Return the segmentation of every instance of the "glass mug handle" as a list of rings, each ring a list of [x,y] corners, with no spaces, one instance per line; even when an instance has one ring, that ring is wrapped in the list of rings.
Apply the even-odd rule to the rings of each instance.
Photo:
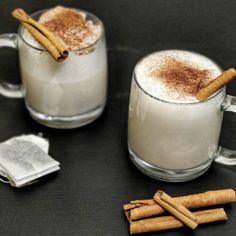
[[[219,152],[219,156],[215,159],[215,163],[216,162],[226,165],[236,165],[236,150],[232,150],[222,147],[220,147]],[[228,111],[236,113],[236,97],[228,95],[227,95],[223,104],[222,105],[222,110],[224,111]]]
[[[21,85],[13,84],[0,80],[0,94],[6,97],[13,98],[22,98],[23,96]],[[0,37],[0,47],[10,47],[16,49],[17,49],[17,34],[11,33],[9,34],[1,34]]]

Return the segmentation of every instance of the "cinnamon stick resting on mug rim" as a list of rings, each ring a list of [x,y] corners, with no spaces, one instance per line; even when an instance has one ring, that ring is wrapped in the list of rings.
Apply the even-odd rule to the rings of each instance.
[[[199,90],[196,96],[196,98],[200,101],[202,101],[209,97],[213,94],[218,90],[228,83],[235,77],[236,77],[236,70],[233,68],[231,68],[225,71],[215,79],[212,81],[207,85]]]
[[[187,208],[189,209],[193,209],[210,206],[215,206],[215,205],[231,203],[236,201],[236,195],[234,190],[232,189],[225,189],[221,190],[217,190],[209,191],[202,193],[173,198],[176,200]],[[165,210],[152,199],[147,199],[149,200],[136,200],[124,205],[123,208],[129,220],[131,220],[131,221],[149,217],[159,215],[165,212]]]
[[[161,231],[165,230],[170,229],[180,228],[186,226],[180,221],[172,216],[161,216],[163,217],[158,217],[146,219],[130,222],[130,234],[135,234],[148,232]],[[223,208],[216,208],[218,209],[205,210],[194,212],[193,213],[195,216],[198,224],[202,224],[214,222],[219,221],[223,221],[227,220],[227,216]]]
[[[44,26],[30,17],[23,9],[18,8],[13,11],[12,14],[15,18],[19,20],[21,23],[30,33],[43,47],[45,47],[55,60],[59,62],[65,60],[68,56],[68,52],[65,48],[55,36]]]

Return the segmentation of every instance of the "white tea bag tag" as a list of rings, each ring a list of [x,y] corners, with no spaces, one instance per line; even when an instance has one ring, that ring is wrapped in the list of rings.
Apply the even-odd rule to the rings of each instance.
[[[11,185],[16,187],[20,187],[30,183],[45,175],[60,169],[60,163],[55,160],[47,154],[49,147],[48,141],[38,136],[32,135],[26,135],[13,138],[4,142],[0,144],[0,174],[4,177],[8,178]]]

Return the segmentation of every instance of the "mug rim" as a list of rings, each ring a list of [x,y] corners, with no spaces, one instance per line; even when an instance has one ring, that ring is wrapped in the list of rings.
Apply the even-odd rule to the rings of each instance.
[[[69,52],[80,52],[90,48],[95,47],[95,46],[104,36],[104,25],[100,18],[95,15],[92,13],[85,10],[84,10],[77,8],[69,8],[86,14],[87,17],[88,15],[97,20],[99,26],[100,24],[101,28],[101,32],[99,36],[96,40],[96,41],[89,45],[85,47],[79,48],[80,49],[69,50]],[[24,28],[21,24],[18,29],[18,34],[19,36],[25,44],[36,50],[40,51],[44,52],[43,51],[47,52],[48,50],[44,48],[40,48],[34,45],[33,45],[24,38],[22,34]],[[50,10],[54,8],[49,8],[45,9],[39,10],[29,15],[33,18],[37,15],[39,14],[40,15],[45,12]]]
[[[140,84],[137,79],[136,71],[138,66],[143,60],[152,55],[156,53],[162,52],[173,51],[189,52],[194,54],[202,56],[212,61],[218,68],[222,73],[223,70],[215,61],[208,57],[204,55],[190,50],[174,49],[169,49],[167,50],[162,50],[153,52],[146,55],[139,60],[136,64],[134,68],[133,74],[133,78],[138,87],[147,95],[152,98],[158,101],[169,104],[182,105],[193,105],[200,104],[208,102],[219,95],[220,94],[225,91],[225,86],[220,89],[211,96],[206,99],[202,101],[190,102],[174,102],[165,100],[151,94],[144,89]]]

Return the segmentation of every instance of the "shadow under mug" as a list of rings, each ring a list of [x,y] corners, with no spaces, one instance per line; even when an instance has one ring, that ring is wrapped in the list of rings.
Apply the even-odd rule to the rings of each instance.
[[[222,147],[218,145],[224,111],[236,112],[236,97],[225,94],[225,87],[206,100],[201,102],[189,103],[177,103],[164,101],[150,94],[139,84],[136,74],[136,69],[145,57],[135,66],[132,81],[129,107],[128,130],[128,147],[131,159],[137,168],[149,176],[161,180],[171,182],[179,182],[191,180],[203,174],[209,168],[213,161],[226,165],[236,165],[236,151],[230,150]],[[217,66],[221,72],[222,70]]]
[[[102,114],[106,103],[107,83],[107,61],[105,37],[103,23],[94,15],[88,12],[77,10],[86,14],[86,20],[90,20],[95,25],[101,27],[101,33],[98,39],[92,44],[84,48],[78,50],[70,51],[69,56],[65,61],[59,63],[53,60],[46,49],[40,47],[22,26],[19,27],[18,34],[0,34],[0,47],[9,47],[18,49],[22,85],[15,85],[0,81],[0,94],[7,97],[16,98],[20,98],[24,97],[26,107],[33,119],[42,124],[50,127],[62,129],[75,128],[85,125],[93,121]],[[46,10],[42,10],[31,15],[33,19],[38,19]]]

